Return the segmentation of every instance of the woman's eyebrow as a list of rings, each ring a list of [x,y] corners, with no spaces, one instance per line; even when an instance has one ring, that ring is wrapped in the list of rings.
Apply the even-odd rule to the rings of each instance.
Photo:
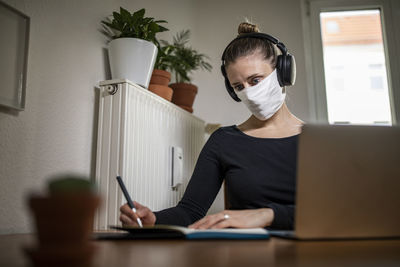
[[[248,80],[258,76],[263,76],[261,74],[257,73],[255,74],[253,74],[247,77],[246,80]],[[236,83],[232,83],[232,86],[238,85],[242,84],[239,82],[234,82]]]
[[[257,73],[252,75],[248,77],[247,76],[247,80],[254,78],[255,77],[260,76],[262,75]]]
[[[233,83],[230,85],[234,86],[239,85],[242,83],[238,82]]]

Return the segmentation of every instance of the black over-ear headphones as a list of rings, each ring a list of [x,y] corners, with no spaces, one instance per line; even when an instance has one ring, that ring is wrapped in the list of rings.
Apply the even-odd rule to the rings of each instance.
[[[254,38],[265,39],[275,44],[282,53],[282,55],[277,56],[277,60],[276,67],[278,80],[281,87],[294,85],[296,77],[296,68],[295,59],[288,51],[284,44],[274,37],[268,34],[255,32],[256,33],[246,33],[242,34],[230,42],[223,52],[222,56],[222,60],[221,71],[225,79],[225,85],[227,90],[230,95],[235,101],[239,102],[241,101],[238,96],[237,96],[228,79],[225,68],[225,54],[228,47],[235,41],[239,39],[248,38]]]

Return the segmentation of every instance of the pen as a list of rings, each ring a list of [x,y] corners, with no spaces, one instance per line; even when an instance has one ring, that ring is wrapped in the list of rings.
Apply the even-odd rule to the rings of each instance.
[[[123,193],[127,201],[129,206],[133,211],[135,213],[136,213],[136,209],[130,196],[123,182],[121,177],[119,176],[116,177],[116,178]],[[140,227],[143,227],[142,223],[139,217],[137,215],[137,222]]]

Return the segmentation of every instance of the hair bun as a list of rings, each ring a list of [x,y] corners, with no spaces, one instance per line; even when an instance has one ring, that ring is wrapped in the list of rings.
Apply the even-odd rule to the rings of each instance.
[[[260,31],[257,25],[246,22],[242,22],[238,27],[238,34],[240,35],[246,33],[260,32]]]

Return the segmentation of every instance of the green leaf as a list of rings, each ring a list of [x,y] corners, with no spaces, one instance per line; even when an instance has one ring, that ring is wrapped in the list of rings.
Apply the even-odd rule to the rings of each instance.
[[[154,18],[143,18],[142,23],[143,24],[149,24],[153,23]]]
[[[199,53],[194,49],[187,45],[189,41],[190,34],[190,30],[185,30],[177,33],[173,38],[173,44],[171,45],[173,49],[168,50],[169,43],[165,41],[162,41],[163,46],[164,44],[163,51],[164,55],[160,58],[159,63],[162,67],[165,67],[173,73],[175,77],[176,82],[190,82],[191,80],[189,75],[191,72],[200,68],[201,69],[210,71],[213,67],[205,60],[209,58],[203,54]]]
[[[154,32],[158,32],[159,30],[159,26],[155,23],[153,22],[149,24],[149,30]]]
[[[160,45],[156,38],[156,34],[159,32],[167,31],[168,29],[157,24],[160,23],[168,23],[164,20],[159,20],[155,21],[154,17],[144,17],[145,13],[145,9],[143,8],[131,14],[130,12],[122,7],[120,7],[120,12],[112,12],[112,19],[106,19],[101,22],[105,28],[102,31],[103,35],[109,33],[108,37],[113,39],[117,38],[126,37],[132,37],[139,38],[153,42],[158,48]]]
[[[117,12],[113,12],[113,16],[114,20],[121,21],[122,19],[122,18],[121,14]]]
[[[168,31],[170,30],[162,26],[158,25],[159,27],[159,32],[163,32]]]
[[[145,13],[145,9],[143,8],[133,13],[132,17],[135,18],[136,22],[138,19],[142,19],[143,18]]]
[[[131,13],[127,10],[122,7],[120,7],[120,13],[122,18],[124,18],[124,20],[125,20],[131,16]]]

